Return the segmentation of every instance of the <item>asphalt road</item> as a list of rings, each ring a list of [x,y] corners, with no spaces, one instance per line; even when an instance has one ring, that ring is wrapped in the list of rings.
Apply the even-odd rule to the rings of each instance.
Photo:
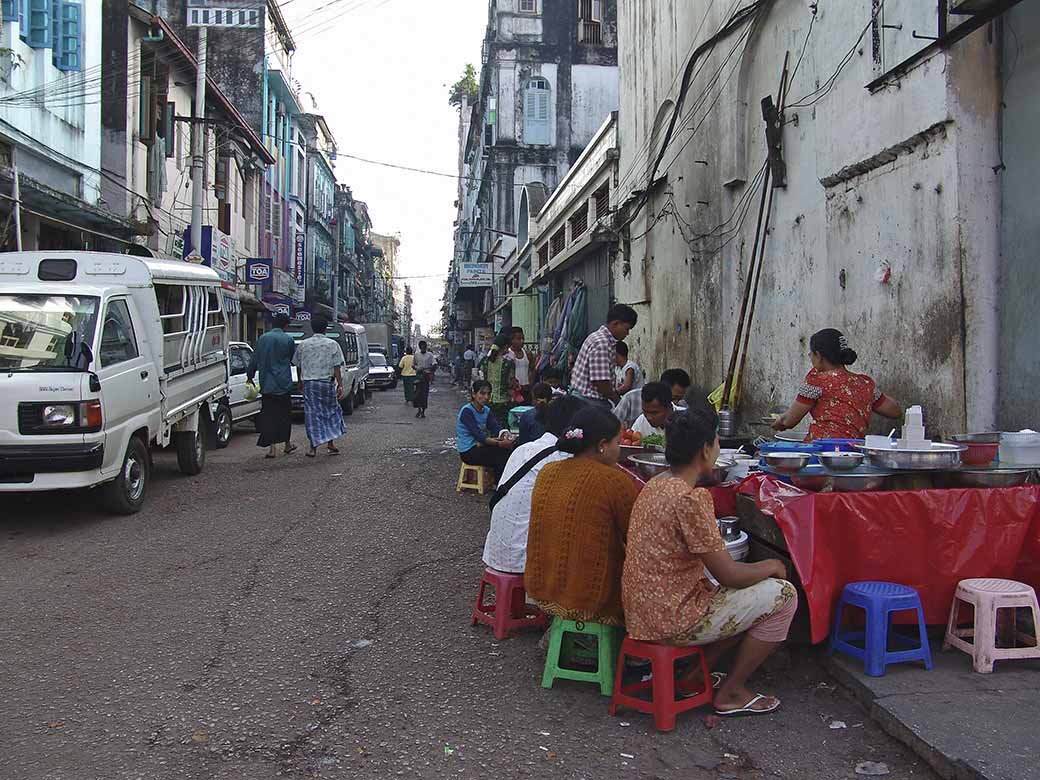
[[[469,626],[488,516],[485,498],[455,495],[454,416],[462,397],[442,384],[434,388],[428,420],[415,420],[398,391],[377,394],[350,418],[342,456],[306,459],[302,452],[266,462],[247,426],[224,451],[212,452],[201,476],[180,476],[172,454],[156,453],[153,485],[145,510],[133,517],[105,516],[85,493],[0,499],[0,778],[44,780],[204,779],[455,777],[668,778],[854,778],[857,763],[884,762],[893,778],[933,778],[929,770],[870,723],[864,711],[824,674],[813,652],[799,646],[779,655],[756,683],[785,702],[779,715],[706,726],[703,712],[687,713],[670,735],[655,732],[649,717],[626,711],[612,718],[594,687],[564,681],[548,692],[539,686],[543,657],[533,633],[496,643],[485,628]]]

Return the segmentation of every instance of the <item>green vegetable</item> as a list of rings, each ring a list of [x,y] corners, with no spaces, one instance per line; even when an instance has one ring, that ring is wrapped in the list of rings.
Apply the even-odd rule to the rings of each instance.
[[[661,434],[650,434],[642,438],[641,443],[645,446],[665,446],[665,437]]]

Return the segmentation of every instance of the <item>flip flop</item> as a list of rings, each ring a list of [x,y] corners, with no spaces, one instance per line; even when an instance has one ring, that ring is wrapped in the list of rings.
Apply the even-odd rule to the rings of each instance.
[[[754,705],[763,700],[771,697],[767,697],[761,694],[756,694],[752,699],[743,706],[727,710],[715,709],[715,714],[720,717],[738,717],[750,715],[763,715],[770,714],[779,709],[781,703],[778,698],[774,706],[764,709],[760,709],[754,708]]]
[[[292,445],[284,450],[284,454],[287,455],[291,454],[297,450],[299,446],[295,445]]]
[[[329,454],[333,455],[337,455],[341,452],[338,448],[333,446],[334,447],[327,447],[327,450]]]
[[[278,456],[275,455],[267,454],[264,457],[264,459],[274,459]]]
[[[306,457],[311,458],[315,458],[316,456],[316,450],[312,448],[311,450],[306,453],[305,454]]]

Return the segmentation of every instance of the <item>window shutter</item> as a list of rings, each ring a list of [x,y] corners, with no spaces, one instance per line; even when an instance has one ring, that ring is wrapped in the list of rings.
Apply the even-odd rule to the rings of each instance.
[[[55,49],[60,52],[60,59],[56,64],[59,69],[67,71],[77,71],[81,69],[82,31],[82,9],[78,0],[62,0],[61,5],[62,16],[60,30],[60,41],[55,41]]]
[[[6,22],[19,20],[19,13],[18,0],[2,0],[2,20]]]
[[[27,30],[28,34],[27,41],[32,48],[51,48],[51,29],[50,8],[51,0],[29,0],[29,8]]]

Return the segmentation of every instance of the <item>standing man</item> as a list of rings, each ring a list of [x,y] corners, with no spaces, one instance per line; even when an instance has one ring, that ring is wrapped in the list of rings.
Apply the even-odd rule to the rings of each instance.
[[[311,324],[313,335],[297,345],[293,361],[298,368],[303,390],[306,432],[311,445],[307,457],[315,457],[319,445],[326,444],[329,455],[340,454],[334,440],[346,432],[340,400],[344,393],[342,368],[345,364],[343,352],[338,343],[325,335],[328,327],[328,322],[323,316],[313,317]]]
[[[429,389],[432,382],[437,360],[428,350],[428,345],[426,341],[419,341],[419,354],[414,356],[414,366],[418,376],[418,382],[413,403],[417,410],[416,418],[425,418],[428,405]]]
[[[284,331],[290,320],[285,313],[276,313],[272,320],[273,329],[265,333],[258,339],[247,374],[248,383],[253,384],[255,375],[259,372],[261,399],[261,410],[257,424],[259,434],[257,446],[270,448],[265,458],[272,459],[277,456],[276,445],[284,442],[284,453],[288,455],[298,448],[291,443],[291,392],[293,383],[291,363],[296,347],[294,340]]]
[[[414,388],[416,381],[416,373],[414,365],[414,348],[408,347],[405,352],[399,363],[400,375],[403,382],[405,403],[408,404],[412,403],[414,395]]]
[[[473,380],[473,371],[476,361],[476,353],[472,344],[469,344],[463,354],[463,373],[461,379],[461,385],[468,386]]]
[[[620,398],[614,383],[614,369],[616,361],[616,343],[625,339],[637,322],[638,315],[629,305],[615,304],[608,312],[606,323],[586,338],[579,352],[571,374],[572,392],[609,410]]]

